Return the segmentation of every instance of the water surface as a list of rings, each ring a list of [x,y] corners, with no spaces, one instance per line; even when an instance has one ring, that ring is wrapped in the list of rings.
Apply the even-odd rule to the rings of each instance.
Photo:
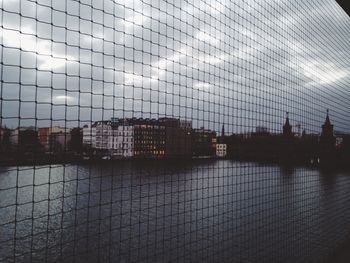
[[[344,172],[323,172],[315,169],[301,168],[287,168],[250,163],[243,163],[226,160],[209,161],[209,160],[186,163],[154,162],[147,163],[131,162],[111,164],[77,165],[62,165],[0,168],[0,262],[220,262],[319,262],[327,257],[338,243],[344,240],[349,232],[350,218],[350,175]]]

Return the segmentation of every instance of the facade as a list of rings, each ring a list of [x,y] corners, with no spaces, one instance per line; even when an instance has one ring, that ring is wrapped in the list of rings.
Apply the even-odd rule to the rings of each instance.
[[[40,144],[44,147],[44,150],[48,151],[50,147],[50,129],[49,127],[46,127],[42,128],[38,128],[38,135]]]
[[[20,131],[24,130],[26,128],[19,127],[17,128],[16,128],[12,130],[11,131],[10,138],[10,142],[12,146],[16,147],[18,145],[19,141],[19,137]]]
[[[88,124],[83,126],[83,145],[92,147],[93,148],[97,147],[96,146],[96,124],[98,123],[94,123],[92,124]]]
[[[134,118],[122,119],[113,118],[111,121],[104,121],[96,122],[90,125],[85,125],[83,128],[83,145],[91,145],[91,148],[105,152],[116,158],[137,157],[164,157],[166,153],[166,137],[165,124],[159,120],[151,119]]]
[[[292,128],[292,126],[290,124],[289,117],[289,113],[287,112],[286,116],[286,120],[284,125],[283,126],[283,137],[288,138],[289,138],[293,137]]]
[[[334,131],[335,143],[336,148],[339,149],[343,147],[344,147],[344,144],[345,146],[348,141],[349,143],[350,135],[349,133],[347,133],[337,131]]]
[[[329,114],[329,110],[327,110],[326,120],[322,126],[322,130],[320,138],[320,146],[323,147],[331,147],[335,146],[336,139],[335,138],[334,133],[333,126],[330,121]]]
[[[109,137],[114,136],[116,136],[115,132],[116,132],[115,128],[113,127],[112,122],[108,121],[101,121],[96,123],[95,122],[96,137],[95,142],[95,146],[94,148],[102,150],[109,150],[108,144],[109,140]]]
[[[320,163],[323,164],[329,164],[333,163],[337,161],[339,157],[336,152],[337,152],[337,148],[340,149],[341,145],[343,142],[339,140],[337,141],[335,136],[334,135],[333,125],[331,123],[329,115],[329,111],[327,110],[326,120],[322,126],[322,129],[321,134],[319,138],[319,151]]]
[[[39,142],[43,147],[45,151],[54,151],[53,147],[54,148],[56,148],[56,145],[58,143],[62,144],[64,140],[60,137],[64,138],[62,134],[66,134],[66,128],[56,126],[54,127],[47,127],[39,128],[37,129],[38,133]]]
[[[214,156],[216,153],[216,145],[217,143],[216,132],[206,129],[203,128],[205,127],[202,127],[198,129],[193,129],[192,135],[193,155],[196,156]]]
[[[132,157],[134,154],[134,126],[128,123],[124,123],[115,127],[115,128],[108,138],[108,148],[111,152],[112,155],[118,157]]]
[[[37,152],[42,150],[41,147],[38,136],[38,132],[36,127],[31,126],[29,127],[19,127],[14,130],[12,130],[11,137],[11,141],[10,139],[13,149],[14,149],[20,153]]]
[[[192,141],[191,136],[192,122],[186,121],[182,121],[178,119],[172,118],[160,118],[159,121],[161,125],[164,125],[165,129],[165,157],[188,157],[192,155]]]
[[[157,120],[153,119],[133,119],[132,122],[134,126],[134,157],[165,157],[166,139],[165,127],[162,123]]]
[[[49,150],[53,152],[61,152],[66,151],[68,150],[68,146],[70,142],[71,137],[70,133],[66,132],[54,132],[49,135]]]
[[[229,137],[225,135],[225,130],[224,125],[222,125],[221,134],[222,135],[217,137],[216,152],[216,156],[220,158],[226,157],[228,153]]]
[[[179,124],[181,129],[188,131],[191,131],[192,129],[192,121],[184,120],[179,120]]]
[[[96,150],[107,152],[111,155],[117,157],[129,157],[133,156],[133,126],[128,124],[124,124],[119,122],[113,121],[99,121],[94,123],[85,125],[83,128],[83,145],[88,146]]]
[[[216,146],[216,156],[221,158],[226,157],[227,153],[227,144],[222,143],[218,143]]]
[[[11,147],[10,148],[11,142],[10,143],[11,138],[11,130],[6,128],[0,127],[0,152],[4,152],[9,151]]]
[[[21,132],[28,130],[38,131],[37,130],[35,127],[31,126],[28,127],[18,127],[12,130],[10,130],[10,144],[15,147],[19,144],[19,140]]]

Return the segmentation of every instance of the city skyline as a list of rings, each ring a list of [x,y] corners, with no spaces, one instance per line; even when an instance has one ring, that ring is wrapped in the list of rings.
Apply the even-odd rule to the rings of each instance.
[[[82,129],[100,123],[116,123],[125,121],[136,120],[144,120],[157,121],[161,119],[166,119],[166,118],[179,120],[180,121],[185,121],[191,123],[192,129],[202,129],[202,128],[211,130],[221,135],[223,130],[226,130],[225,135],[232,134],[247,134],[252,133],[259,132],[259,130],[273,134],[282,134],[284,131],[284,125],[287,118],[290,125],[290,128],[293,135],[301,136],[303,132],[308,133],[304,126],[297,122],[293,123],[293,119],[290,118],[290,112],[286,111],[285,114],[284,119],[277,123],[277,129],[270,129],[268,126],[264,125],[249,127],[244,130],[240,132],[234,133],[227,132],[226,128],[225,123],[221,123],[220,129],[214,130],[204,126],[194,127],[192,120],[186,120],[178,118],[171,116],[162,116],[158,118],[139,118],[135,117],[129,118],[122,118],[112,117],[111,119],[105,120],[86,121],[79,126],[59,126],[61,125],[45,126],[40,127],[38,126],[24,126],[12,127],[4,126],[0,128],[14,130],[22,129],[20,130],[31,129],[37,130],[42,129],[48,129],[57,128],[64,132],[68,132],[73,129]],[[324,118],[320,124],[318,132],[317,130],[309,132],[310,134],[319,135],[321,134],[321,129],[324,122]],[[335,128],[334,132],[344,134],[350,134],[350,131],[345,131],[345,132],[338,130]],[[327,108],[325,117],[331,117],[329,109]],[[118,127],[118,125],[115,126]]]
[[[349,152],[350,134],[336,132],[329,116],[329,109],[321,128],[321,133],[309,134],[304,131],[293,132],[289,117],[289,112],[286,112],[285,121],[279,133],[272,133],[265,127],[257,126],[256,130],[248,133],[228,134],[222,124],[221,134],[204,127],[198,128],[192,127],[192,122],[184,120],[172,118],[148,119],[136,118],[112,119],[108,121],[93,122],[81,128],[76,127],[72,129],[57,127],[36,128],[0,129],[0,153],[2,157],[2,164],[19,164],[76,163],[87,161],[120,160],[125,159],[169,159],[218,158],[308,166],[313,165],[333,165],[346,166],[346,157]]]

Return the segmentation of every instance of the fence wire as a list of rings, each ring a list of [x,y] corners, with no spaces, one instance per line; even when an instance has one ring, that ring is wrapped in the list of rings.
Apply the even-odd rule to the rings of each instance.
[[[350,177],[348,160],[350,155],[350,18],[334,0],[236,0],[0,0],[0,262],[326,262],[340,244],[349,238],[350,214]]]

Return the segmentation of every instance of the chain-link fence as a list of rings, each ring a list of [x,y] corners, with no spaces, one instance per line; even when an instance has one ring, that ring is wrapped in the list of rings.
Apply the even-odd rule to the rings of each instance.
[[[350,224],[350,175],[348,162],[350,155],[350,19],[334,0],[176,0],[0,0],[0,222],[0,262],[323,262],[348,237]]]

